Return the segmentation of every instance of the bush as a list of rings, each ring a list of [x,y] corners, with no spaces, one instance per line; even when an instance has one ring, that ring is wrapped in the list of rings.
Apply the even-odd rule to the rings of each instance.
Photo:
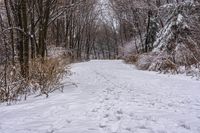
[[[45,94],[48,98],[48,93],[50,93],[58,89],[62,89],[63,87],[63,86],[60,82],[60,81],[66,74],[70,74],[69,68],[67,65],[69,62],[70,61],[60,57],[55,57],[57,58],[51,58],[47,59],[42,63],[41,64],[40,59],[37,59],[33,61],[30,69],[30,77],[31,81],[30,82],[33,86],[34,84],[34,90],[40,92],[40,94]]]
[[[148,69],[150,66],[153,60],[153,56],[149,54],[142,54],[144,55],[140,55],[138,58],[138,61],[136,63],[137,68],[141,70],[148,70]]]
[[[184,67],[189,69],[184,69],[184,73],[190,73],[188,74],[198,75],[200,69],[197,67],[192,67],[199,64],[200,60],[200,49],[199,36],[200,30],[196,27],[199,27],[198,22],[196,16],[199,12],[200,6],[196,6],[192,4],[187,3],[183,4],[179,4],[168,7],[162,7],[163,9],[159,11],[159,16],[163,17],[168,21],[163,21],[164,26],[162,27],[157,35],[157,38],[153,45],[154,49],[147,54],[140,55],[136,64],[138,68],[144,70],[157,71],[165,73],[180,73],[180,68]],[[194,6],[196,8],[190,8]]]
[[[125,58],[125,62],[129,63],[133,63],[133,64],[137,62],[138,61],[138,57],[140,57],[136,54],[128,56]]]
[[[167,54],[163,52],[163,53],[160,54],[151,52],[151,53],[141,55],[138,60],[136,64],[136,65],[138,68],[139,69],[144,70],[157,71],[167,73],[178,73],[177,70],[177,65],[172,61],[172,57],[167,55]]]
[[[26,97],[27,92],[28,88],[28,82],[23,78],[19,72],[18,66],[15,66],[15,67],[11,65],[4,66],[2,65],[0,69],[1,69],[0,78],[0,102],[7,102],[16,101],[20,99],[24,96]]]
[[[22,98],[26,99],[27,96],[31,94],[36,94],[41,95],[45,94],[48,98],[48,94],[58,89],[62,91],[63,87],[63,85],[61,82],[62,78],[70,74],[69,67],[66,65],[70,63],[69,62],[68,58],[62,57],[57,57],[53,58],[48,58],[44,60],[39,59],[35,59],[31,61],[30,66],[30,76],[26,79],[23,78],[20,73],[20,68],[18,64],[14,67],[12,65],[8,65],[6,69],[6,71],[0,71],[0,82],[0,102],[9,102],[21,100]],[[0,70],[2,70],[6,67],[1,66]]]

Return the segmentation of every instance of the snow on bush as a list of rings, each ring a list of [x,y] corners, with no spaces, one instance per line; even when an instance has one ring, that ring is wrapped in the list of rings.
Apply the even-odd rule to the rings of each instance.
[[[140,56],[138,60],[137,65],[139,69],[143,69],[155,71],[170,72],[179,72],[179,68],[183,66],[187,67],[188,68],[183,71],[190,73],[195,73],[197,74],[192,74],[197,76],[199,72],[199,68],[197,67],[196,66],[194,70],[194,65],[198,64],[200,61],[200,44],[196,41],[199,36],[198,34],[193,34],[193,29],[194,23],[190,20],[194,18],[198,15],[194,13],[199,10],[200,8],[191,3],[180,3],[182,4],[166,6],[161,7],[160,15],[162,16],[163,13],[166,13],[164,9],[162,8],[167,8],[167,13],[173,13],[171,14],[163,15],[165,21],[167,15],[168,17],[167,21],[164,22],[164,26],[157,35],[157,38],[154,44],[154,48],[151,53],[145,54]],[[198,9],[198,10],[194,10],[194,8]],[[193,16],[196,15],[195,17]]]
[[[154,58],[154,55],[150,54],[144,54],[140,56],[139,55],[138,62],[137,60],[136,65],[139,69],[143,70],[147,70],[150,66]]]

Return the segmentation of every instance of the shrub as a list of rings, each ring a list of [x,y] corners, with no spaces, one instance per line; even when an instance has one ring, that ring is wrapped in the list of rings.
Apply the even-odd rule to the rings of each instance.
[[[58,89],[62,89],[63,87],[63,86],[60,82],[61,79],[67,75],[65,74],[70,74],[69,68],[67,65],[69,62],[69,60],[62,57],[56,57],[54,58],[50,58],[43,61],[43,63],[41,63],[40,59],[37,59],[33,60],[30,69],[30,82],[34,87],[33,91],[39,91],[40,93],[41,94],[45,94],[48,98],[48,93],[50,93]]]
[[[2,65],[0,69],[1,69],[0,78],[0,102],[5,102],[16,101],[20,99],[24,96],[26,97],[26,96],[28,85],[27,83],[29,83],[23,78],[19,72],[18,66],[15,66],[15,67],[11,65],[4,66]]]
[[[136,63],[137,68],[141,70],[148,70],[148,69],[150,66],[153,60],[153,56],[149,54],[144,54],[138,57],[138,61]]]
[[[133,64],[137,62],[138,61],[138,57],[140,57],[136,54],[128,56],[125,58],[125,62],[129,63],[133,63]]]
[[[43,95],[44,93],[48,98],[48,94],[58,89],[62,91],[63,87],[63,85],[61,82],[62,78],[70,74],[69,67],[66,65],[69,64],[69,59],[65,57],[60,56],[60,57],[51,58],[47,58],[47,59],[41,61],[41,59],[35,59],[30,62],[30,76],[26,79],[21,76],[19,64],[17,62],[16,66],[8,65],[6,67],[2,65],[0,67],[1,71],[0,72],[0,102],[7,102],[9,103],[15,101],[22,100],[23,98],[26,99],[28,95],[33,94]]]

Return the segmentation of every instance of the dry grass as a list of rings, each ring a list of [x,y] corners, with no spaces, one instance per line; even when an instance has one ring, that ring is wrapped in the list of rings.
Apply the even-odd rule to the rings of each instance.
[[[69,60],[61,57],[54,57],[56,58],[52,58],[46,59],[42,64],[39,60],[41,59],[37,59],[33,61],[30,69],[30,77],[31,81],[30,82],[33,86],[34,84],[34,90],[36,91],[40,90],[40,94],[45,94],[48,98],[48,93],[50,93],[58,89],[62,89],[63,87],[63,86],[60,82],[60,80],[68,74],[70,74],[69,67],[66,65],[69,64]]]
[[[67,76],[70,75],[70,71],[68,66],[69,62],[69,59],[65,57],[61,56],[58,57],[45,59],[41,63],[41,59],[35,59],[30,62],[30,72],[29,70],[30,76],[26,79],[25,79],[21,76],[20,72],[20,68],[17,64],[14,68],[12,65],[8,65],[6,71],[4,69],[4,66],[1,66],[0,77],[0,102],[9,102],[16,101],[24,99],[26,99],[27,96],[31,94],[43,95],[44,93],[48,98],[48,94],[58,89],[62,91],[63,87],[63,85],[61,82],[62,79]],[[5,72],[6,72],[6,76],[5,77]]]
[[[138,61],[139,55],[135,54],[128,56],[125,58],[125,62],[128,63],[134,64]]]
[[[158,69],[160,69],[158,70],[162,72],[163,71],[165,73],[174,73],[172,74],[178,73],[176,64],[174,63],[169,59],[165,59],[160,65]]]

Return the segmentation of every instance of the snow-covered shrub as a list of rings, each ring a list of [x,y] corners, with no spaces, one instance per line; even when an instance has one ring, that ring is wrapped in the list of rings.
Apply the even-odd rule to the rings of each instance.
[[[184,74],[184,73],[188,76],[197,77],[195,78],[200,79],[200,63],[198,63],[198,64],[185,67],[186,66],[182,66],[178,67],[177,71],[180,73]]]
[[[26,97],[28,90],[30,90],[27,80],[22,77],[20,73],[19,67],[16,63],[16,66],[13,66],[8,64],[6,65],[1,65],[0,70],[0,102],[8,102],[20,100],[22,97]]]
[[[141,70],[147,70],[150,66],[154,58],[154,55],[150,54],[144,54],[139,56],[137,61],[136,64],[137,68]]]
[[[154,49],[149,53],[145,55],[141,55],[138,60],[137,65],[139,69],[143,69],[155,71],[170,72],[179,72],[177,69],[182,66],[189,67],[190,67],[199,63],[200,61],[200,43],[199,43],[197,38],[199,38],[200,29],[196,29],[196,34],[193,33],[195,28],[194,27],[194,23],[197,23],[198,19],[194,19],[198,17],[198,15],[200,8],[198,5],[194,5],[194,4],[189,2],[187,3],[173,4],[169,6],[165,6],[161,7],[160,16],[164,15],[163,16],[165,21],[163,21],[164,25],[164,26],[157,35],[157,38],[154,44]]]

